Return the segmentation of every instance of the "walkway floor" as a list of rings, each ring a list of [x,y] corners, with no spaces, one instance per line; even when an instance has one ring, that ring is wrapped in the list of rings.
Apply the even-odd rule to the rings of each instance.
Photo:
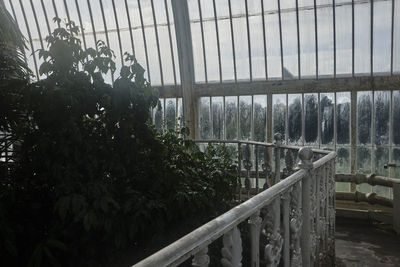
[[[371,225],[361,221],[337,218],[336,227],[336,241],[336,267],[377,267],[381,266],[388,267],[400,267],[400,236],[386,226],[381,224],[377,224]]]

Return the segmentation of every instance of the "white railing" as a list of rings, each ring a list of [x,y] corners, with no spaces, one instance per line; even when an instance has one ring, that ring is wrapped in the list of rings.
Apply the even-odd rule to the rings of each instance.
[[[313,266],[317,264],[324,266],[333,266],[334,262],[335,200],[335,152],[315,150],[306,147],[300,148],[280,145],[280,136],[276,135],[274,144],[251,142],[233,142],[238,144],[239,168],[240,173],[242,160],[246,168],[245,186],[247,200],[224,214],[207,223],[168,246],[133,266],[176,266],[192,258],[192,266],[207,266],[211,263],[208,253],[208,246],[222,236],[221,260],[217,265],[228,266],[242,266],[243,249],[250,249],[250,259],[246,260],[252,266],[277,266],[281,261],[286,266]],[[271,185],[262,192],[252,196],[250,181],[251,172],[250,145],[257,151],[257,147],[272,148],[268,154],[275,154],[275,170],[274,174],[264,165],[266,178],[272,181]],[[300,159],[299,168],[294,170],[287,164],[291,160],[286,160],[286,170],[282,171],[280,167],[281,155],[281,150],[296,151]],[[247,223],[249,228],[250,247],[243,247],[241,232]],[[324,155],[319,159],[313,162],[313,153]],[[243,160],[241,156],[241,145],[246,145]],[[255,172],[257,182],[259,173],[257,165]],[[282,174],[288,177],[282,179]],[[258,191],[258,181],[255,187]]]

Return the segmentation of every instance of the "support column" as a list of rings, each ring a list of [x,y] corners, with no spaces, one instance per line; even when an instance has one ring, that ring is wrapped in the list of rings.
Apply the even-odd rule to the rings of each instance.
[[[179,63],[183,101],[183,125],[189,128],[190,132],[189,138],[194,139],[196,138],[197,128],[197,102],[194,96],[194,72],[193,53],[192,42],[188,9],[188,5],[186,0],[171,0],[173,11],[177,44]]]

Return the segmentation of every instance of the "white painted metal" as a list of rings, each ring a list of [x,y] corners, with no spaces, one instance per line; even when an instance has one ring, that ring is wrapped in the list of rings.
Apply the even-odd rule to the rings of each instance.
[[[301,162],[298,169],[291,175],[220,216],[195,230],[172,244],[135,265],[139,267],[144,266],[176,266],[193,256],[192,262],[193,266],[209,266],[209,257],[207,251],[207,246],[223,235],[223,247],[221,251],[221,266],[242,266],[242,246],[241,235],[238,225],[247,220],[250,226],[251,254],[252,266],[260,266],[260,244],[263,248],[263,257],[267,266],[278,266],[283,254],[284,266],[311,266],[311,247],[310,230],[312,222],[326,221],[326,214],[334,215],[333,194],[331,194],[334,183],[334,174],[333,170],[334,166],[335,152],[325,152],[319,160],[312,162],[313,150],[306,148],[290,147],[286,149],[298,149]],[[330,193],[325,203],[329,202],[329,208],[326,203],[319,206],[328,207],[324,212],[320,212],[321,217],[316,217],[317,213],[311,213],[310,205],[312,200],[310,187],[314,179],[320,179],[320,186],[327,186]],[[331,244],[334,239],[334,217],[329,217],[325,234],[320,235],[321,242],[316,243],[315,251],[319,251],[323,255],[330,255],[326,249],[327,244]],[[275,144],[255,142],[236,141],[240,149],[241,145],[251,146],[258,145],[264,147],[276,147]],[[312,176],[313,170],[324,168],[329,171],[319,171],[319,175]],[[266,243],[261,243],[260,235],[265,235]],[[282,208],[280,202],[283,195]]]

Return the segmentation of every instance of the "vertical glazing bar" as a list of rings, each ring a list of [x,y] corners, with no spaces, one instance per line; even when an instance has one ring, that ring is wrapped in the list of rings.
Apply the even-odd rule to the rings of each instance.
[[[376,92],[372,91],[372,107],[371,126],[371,134],[370,138],[371,142],[371,163],[370,161],[371,168],[371,172],[374,173],[375,173],[375,156],[375,126],[376,128],[375,121],[375,98],[375,93]],[[370,188],[371,188],[372,191],[372,185]]]
[[[216,7],[215,0],[213,0],[214,18],[216,34],[217,45],[218,57],[219,70],[220,84],[222,81],[222,73],[221,56],[220,46],[219,33],[218,24],[217,20],[218,20]]]
[[[354,35],[355,24],[354,19],[355,21],[354,14],[355,14],[354,9],[354,0],[352,0],[352,77],[354,77],[355,67],[355,48],[354,50],[355,44],[355,33]]]
[[[212,102],[212,98],[210,95],[209,100],[210,105],[209,108],[209,113],[210,129],[210,138],[213,139],[214,128],[213,121],[213,115],[212,117],[213,113]]]
[[[108,48],[110,48],[110,44],[109,39],[107,25],[105,15],[104,13],[103,2],[102,0],[99,0],[101,11],[102,17],[104,28],[106,39],[107,44]],[[111,74],[112,83],[114,83],[114,74],[112,71]]]
[[[261,1],[262,22],[263,30],[263,42],[264,56],[265,72],[265,76],[267,80],[268,78],[267,54],[266,39],[265,21],[264,5],[264,1],[263,0],[259,0]]]
[[[289,106],[288,98],[288,94],[286,94],[286,101],[285,114],[286,112],[285,119],[285,143],[288,144],[289,127],[289,116],[288,112],[289,110],[288,106]]]
[[[371,0],[370,6],[371,5],[370,9],[371,13],[370,32],[370,72],[371,78],[373,75],[373,46],[373,33],[374,15],[374,0]]]
[[[18,28],[19,28],[19,24],[17,20],[15,10],[13,4],[11,0],[9,0],[9,4],[10,4],[13,15],[14,20]],[[27,65],[27,59],[26,50],[24,49],[22,50],[24,57],[24,61]]]
[[[155,33],[157,49],[159,61],[159,65],[161,80],[161,85],[164,86],[164,78],[163,73],[162,62],[160,48],[158,32],[157,25],[156,17],[155,13],[153,0],[151,0],[151,4],[153,20],[155,29]]]
[[[250,128],[251,129],[250,136],[250,140],[253,140],[254,142],[254,95],[251,95],[251,118],[250,125],[251,123]]]
[[[274,155],[275,153],[275,175],[274,179],[273,184],[277,184],[280,181],[281,177],[280,157],[281,153],[281,148],[282,136],[280,133],[276,133],[274,136],[275,142]]]
[[[144,25],[143,21],[143,17],[140,0],[137,0],[138,4],[139,13],[141,26],[143,39],[144,43],[145,54],[147,70],[148,78],[148,79],[151,84],[151,78],[149,68],[148,52],[147,47],[146,37]]]
[[[34,59],[34,64],[37,80],[40,80],[39,75],[37,63],[36,57],[34,51],[33,43],[31,34],[27,19],[25,11],[21,0],[19,0],[20,5],[22,12],[25,24],[27,31],[30,44],[32,53],[33,61]]]
[[[259,161],[258,157],[259,155],[258,151],[258,147],[259,146],[255,145],[255,163],[256,179],[256,194],[260,193],[259,192],[259,170],[258,161]]]
[[[127,17],[129,30],[130,34],[130,38],[132,53],[132,54],[135,58],[135,53],[133,37],[133,31],[132,27],[131,22],[127,0],[124,0],[125,4],[126,13]]]
[[[58,12],[56,7],[55,2],[56,1],[52,0],[52,3],[54,11],[56,17],[59,18]],[[60,27],[60,23],[61,22],[57,21],[58,27]]]
[[[334,78],[336,78],[337,67],[336,66],[336,60],[337,55],[336,46],[336,5],[335,0],[333,0],[333,34],[333,44],[334,62]]]
[[[223,118],[223,140],[226,140],[226,109],[225,96],[223,96],[223,113],[224,111],[223,115],[224,113]]]
[[[63,0],[64,6],[66,13],[68,21],[69,23],[71,21],[68,7],[66,1],[67,0]]]
[[[115,6],[115,2],[116,1],[112,0],[112,4],[113,10],[116,26],[117,33],[119,46],[120,53],[121,59],[121,64],[124,65],[123,53],[122,49],[122,45],[120,31],[117,15],[116,9]]]
[[[282,230],[283,228],[283,241],[284,239],[283,246],[283,261],[284,267],[290,267],[290,230],[289,226],[290,222],[290,194],[288,190],[287,192],[285,192],[282,198],[282,211],[283,219],[282,221],[283,225]]]
[[[228,0],[229,13],[230,23],[231,34],[232,44],[233,60],[234,74],[235,84],[237,81],[237,72],[236,61],[235,44],[234,39],[233,24],[232,13],[231,4],[231,0]],[[264,35],[265,37],[265,34]]]
[[[282,33],[281,13],[280,2],[280,0],[278,0],[278,11],[279,29],[280,47],[281,65],[281,70],[282,80],[284,80],[284,69],[283,54]]]
[[[171,56],[173,71],[174,85],[177,85],[176,70],[175,60],[173,46],[172,38],[170,21],[169,17],[168,6],[167,0],[164,0],[166,16],[168,28],[168,32],[170,48]]]
[[[337,93],[334,93],[334,141],[333,139],[334,145],[334,151],[336,151],[337,141],[337,116],[336,112],[337,108]]]
[[[351,173],[354,174],[356,173],[357,151],[357,92],[355,91],[351,91],[351,103],[350,107],[351,111],[351,118],[350,123],[351,127],[350,132],[351,136],[350,140],[351,150]],[[356,187],[355,183],[351,183],[351,192],[355,192],[356,188]]]
[[[317,7],[316,0],[314,0],[314,17],[315,35],[315,46],[316,64],[316,79],[318,79],[319,75],[318,56],[318,35],[317,18]]]
[[[321,145],[321,106],[320,99],[321,101],[320,94],[319,92],[318,95],[318,119],[317,117],[318,123],[318,130],[317,128],[318,134],[317,132],[318,136],[318,146],[320,149]]]
[[[301,135],[302,142],[303,147],[305,143],[305,112],[304,93],[302,93],[302,113],[301,117],[302,121],[301,122],[302,126],[301,130],[302,128],[302,137]]]
[[[52,34],[51,33],[50,24],[49,26],[49,21],[47,13],[43,0],[41,0],[41,4],[43,12],[45,19],[48,32],[48,35]]]
[[[95,27],[93,17],[90,1],[91,0],[87,0],[89,14],[92,27],[92,31],[95,43],[95,48],[97,52],[97,40]]]
[[[241,126],[240,121],[240,101],[239,103],[240,99],[238,95],[237,97],[237,138],[238,140],[242,139],[240,137],[240,124]]]
[[[247,35],[248,47],[249,65],[249,69],[250,81],[252,81],[252,66],[251,49],[251,45],[250,34],[249,23],[248,6],[248,0],[245,0],[245,7],[246,17]]]
[[[389,116],[389,162],[393,162],[392,156],[393,148],[392,141],[393,143],[393,90],[390,91],[390,95]],[[388,168],[389,170],[389,177],[393,177],[393,168]]]
[[[198,7],[199,11],[200,25],[202,41],[203,55],[204,66],[205,78],[205,82],[208,83],[207,66],[206,56],[205,45],[204,31],[203,24],[202,12],[200,0],[198,0]]]
[[[391,54],[390,71],[391,75],[393,75],[393,60],[394,52],[393,54],[394,48],[394,20],[395,0],[392,0],[392,4],[391,25]]]
[[[30,0],[30,3],[32,10],[35,22],[35,23],[38,33],[39,41],[40,39],[41,48],[44,49],[42,35],[41,36],[41,31],[39,25],[36,13],[32,0]]]
[[[298,66],[298,76],[300,80],[301,78],[301,67],[300,50],[300,38],[299,21],[299,15],[298,0],[296,0],[296,19],[297,37],[297,46]]]
[[[272,97],[273,97],[272,93],[269,92],[267,95],[267,126],[266,124],[267,130],[266,128],[267,139],[266,139],[268,143],[272,143],[272,123],[273,125],[272,119],[273,101]]]
[[[242,143],[238,142],[238,176],[239,198],[239,202],[241,202],[242,196],[242,191],[241,174],[241,162],[242,158],[241,153],[241,144]]]
[[[85,33],[84,32],[85,30],[83,26],[81,14],[78,2],[78,0],[75,0],[75,4],[77,11],[79,21],[80,25],[80,28],[82,36],[84,47],[85,51],[87,49]]]

